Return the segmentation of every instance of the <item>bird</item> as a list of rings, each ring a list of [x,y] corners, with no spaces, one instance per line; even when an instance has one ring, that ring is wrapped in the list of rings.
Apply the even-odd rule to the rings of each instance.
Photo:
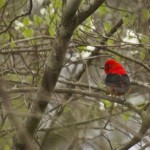
[[[118,96],[123,95],[128,92],[128,91],[130,87],[130,80],[126,70],[125,69],[122,64],[118,62],[114,59],[109,59],[105,62],[104,69],[104,70],[106,74],[105,82],[106,88],[108,93],[112,95],[112,97],[114,96]]]

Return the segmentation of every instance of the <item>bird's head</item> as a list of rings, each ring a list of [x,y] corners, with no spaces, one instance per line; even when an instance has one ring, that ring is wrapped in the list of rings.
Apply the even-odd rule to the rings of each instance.
[[[105,63],[104,69],[106,74],[106,75],[111,74],[116,74],[120,75],[127,74],[126,70],[124,68],[120,63],[113,59],[108,59]]]

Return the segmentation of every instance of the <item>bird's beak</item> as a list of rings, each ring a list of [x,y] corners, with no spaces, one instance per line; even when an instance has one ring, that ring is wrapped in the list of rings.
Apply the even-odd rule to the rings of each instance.
[[[104,66],[101,66],[100,69],[104,69]]]

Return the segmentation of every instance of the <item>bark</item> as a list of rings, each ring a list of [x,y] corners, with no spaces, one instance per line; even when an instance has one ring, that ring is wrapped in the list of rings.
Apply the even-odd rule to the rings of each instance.
[[[68,2],[64,5],[64,10],[62,14],[62,20],[59,29],[58,29],[56,38],[50,54],[47,60],[44,74],[42,80],[41,85],[38,91],[31,107],[28,113],[28,114],[32,113],[36,115],[32,116],[26,115],[29,117],[26,117],[24,121],[24,125],[26,130],[30,136],[34,136],[34,134],[36,130],[44,112],[50,100],[50,98],[54,90],[59,74],[63,64],[63,60],[64,60],[68,45],[70,39],[74,29],[73,25],[74,19],[74,17],[78,8],[80,4],[81,0],[74,0],[70,1],[66,1]],[[21,139],[15,142],[20,145],[24,146],[24,142],[23,144]]]
[[[64,4],[60,26],[57,32],[57,35],[55,39],[54,44],[51,50],[51,52],[47,60],[44,74],[42,80],[41,85],[38,91],[31,107],[29,111],[27,116],[24,121],[24,125],[26,130],[30,135],[30,136],[34,136],[36,130],[44,112],[49,102],[52,95],[60,73],[66,53],[68,45],[69,42],[75,28],[88,17],[105,1],[103,0],[95,0],[93,4],[93,5],[88,6],[90,7],[84,11],[80,14],[77,14],[77,11],[81,2],[81,0],[67,0],[65,4]],[[30,113],[34,114],[36,115],[28,117]],[[23,143],[16,143],[18,144],[22,144],[23,146]],[[21,141],[16,141],[19,142]]]

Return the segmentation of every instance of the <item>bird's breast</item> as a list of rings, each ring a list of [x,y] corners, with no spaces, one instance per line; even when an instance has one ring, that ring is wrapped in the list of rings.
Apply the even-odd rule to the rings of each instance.
[[[128,75],[126,74],[121,75],[115,74],[108,74],[105,79],[105,83],[107,87],[108,92],[112,94],[113,93],[115,95],[120,95],[125,94],[128,90],[130,85],[130,81]]]

